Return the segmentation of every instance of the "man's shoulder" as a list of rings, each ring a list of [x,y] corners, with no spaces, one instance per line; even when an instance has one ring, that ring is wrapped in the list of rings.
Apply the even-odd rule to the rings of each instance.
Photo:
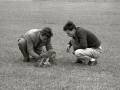
[[[38,32],[42,30],[40,29],[32,29],[27,32],[29,34],[33,34]]]
[[[86,31],[86,29],[82,27],[77,27],[77,31]]]
[[[82,27],[77,27],[77,31],[78,35],[80,33],[89,33],[92,32]]]
[[[76,35],[77,34],[87,31],[85,29],[81,27],[77,27],[76,31]]]
[[[25,37],[26,35],[29,36],[34,36],[40,31],[42,30],[40,29],[33,29],[29,30],[29,31],[25,33]]]
[[[29,38],[34,39],[36,37],[38,32],[42,30],[40,29],[33,29],[29,30],[29,31],[25,33],[24,37],[28,39],[28,38],[31,39]]]

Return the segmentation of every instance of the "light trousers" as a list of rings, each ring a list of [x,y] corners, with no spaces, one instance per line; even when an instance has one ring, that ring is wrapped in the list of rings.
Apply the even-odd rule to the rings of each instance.
[[[75,50],[74,53],[76,57],[83,61],[90,61],[92,58],[97,59],[98,59],[101,53],[102,53],[102,49],[101,46],[98,48],[93,48],[79,49]],[[71,41],[73,48],[73,49],[77,47],[78,47],[78,42],[76,42],[73,38]]]

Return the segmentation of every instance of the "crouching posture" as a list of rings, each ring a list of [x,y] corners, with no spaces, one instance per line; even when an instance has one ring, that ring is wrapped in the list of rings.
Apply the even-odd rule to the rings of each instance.
[[[47,51],[49,51],[53,50],[53,48],[51,42],[51,38],[53,35],[52,30],[50,28],[46,27],[47,28],[39,29],[34,29],[30,30],[20,37],[18,41],[18,45],[20,50],[24,57],[24,61],[27,62],[31,61],[30,60],[30,57],[28,56],[31,56],[37,60],[40,59],[40,54],[41,54],[43,50],[43,46],[45,46]]]
[[[45,52],[43,51],[40,56],[40,58],[35,65],[37,67],[49,67],[54,64],[55,65],[57,65],[56,61],[57,59],[56,52],[54,51],[47,51]]]
[[[101,44],[100,40],[90,31],[87,30],[81,27],[76,27],[76,26],[72,21],[68,21],[63,28],[63,29],[68,35],[68,36],[72,37],[70,41],[67,46],[67,52],[69,52],[71,46],[73,46],[74,51],[73,54],[78,58],[76,62],[77,63],[84,63],[86,65],[95,65],[97,64],[97,60],[99,57],[102,51]]]

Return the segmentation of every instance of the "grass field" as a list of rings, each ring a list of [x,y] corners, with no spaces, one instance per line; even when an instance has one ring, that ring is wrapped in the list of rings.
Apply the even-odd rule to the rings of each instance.
[[[120,90],[120,48],[119,50],[120,42],[120,3],[118,2],[61,2],[50,1],[20,2],[2,2],[1,0],[0,5],[0,61],[0,90]],[[23,57],[18,48],[17,43],[17,39],[23,34],[30,29],[37,28],[43,28],[45,27],[48,26],[52,28],[54,35],[52,40],[53,46],[56,52],[57,52],[58,60],[57,62],[59,64],[48,68],[40,68],[34,67],[35,60],[33,60],[29,63],[23,63]],[[101,41],[104,52],[98,60],[98,65],[91,67],[72,63],[73,60],[76,60],[76,57],[71,54],[66,53],[65,50],[67,43],[70,39],[62,30],[63,26],[68,20],[72,20],[77,26],[83,27],[91,31],[97,35]]]

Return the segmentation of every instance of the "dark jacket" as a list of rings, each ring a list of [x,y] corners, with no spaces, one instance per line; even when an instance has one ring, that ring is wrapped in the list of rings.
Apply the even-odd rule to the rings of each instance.
[[[77,50],[75,49],[80,49],[93,48],[98,48],[101,44],[100,40],[91,32],[87,30],[83,29],[85,28],[77,27],[75,34],[75,37],[73,37],[76,42],[77,42],[78,46],[79,47],[74,49]],[[71,41],[69,42],[70,46],[72,46]]]

